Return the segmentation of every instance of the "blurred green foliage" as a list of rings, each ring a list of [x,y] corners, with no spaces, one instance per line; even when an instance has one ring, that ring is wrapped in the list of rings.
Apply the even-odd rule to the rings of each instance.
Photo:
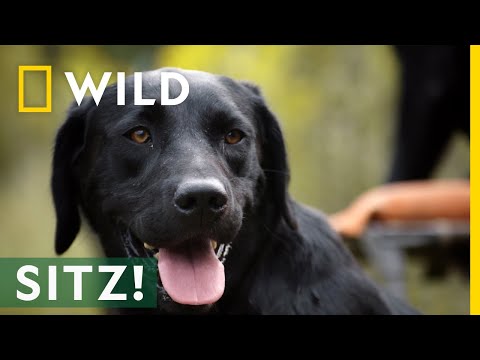
[[[290,189],[295,198],[330,213],[342,208],[361,192],[382,182],[386,176],[392,149],[392,132],[397,110],[399,71],[395,54],[390,46],[0,46],[0,199],[2,206],[0,216],[0,257],[54,257],[53,238],[55,222],[49,187],[52,143],[56,130],[64,119],[66,110],[73,97],[64,75],[64,71],[73,71],[78,79],[83,79],[88,71],[97,84],[104,71],[124,71],[128,73],[166,66],[172,66],[219,73],[258,84],[271,108],[278,117],[284,130],[289,156],[292,179]],[[53,65],[53,113],[18,113],[17,65]],[[422,302],[422,296],[416,296],[414,300],[423,311],[433,313],[468,313],[468,285],[455,280],[434,287],[443,286],[444,292],[455,291],[455,301],[442,296],[442,305],[436,307],[434,301]],[[469,146],[463,138],[457,137],[451,144],[450,150],[438,170],[436,176],[443,177],[463,176],[469,165]],[[88,230],[84,229],[65,256],[102,256],[97,244],[89,235]],[[34,76],[29,81],[26,96],[36,98],[45,92],[43,77]],[[428,294],[429,284],[422,283],[419,293]],[[38,309],[43,312],[52,310]]]

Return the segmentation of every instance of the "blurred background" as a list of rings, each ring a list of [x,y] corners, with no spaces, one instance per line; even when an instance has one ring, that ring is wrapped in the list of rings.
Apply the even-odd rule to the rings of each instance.
[[[53,240],[55,221],[49,186],[53,138],[73,97],[64,75],[64,71],[73,71],[79,82],[89,71],[97,85],[104,71],[112,71],[111,83],[115,81],[117,71],[129,73],[166,66],[172,66],[218,73],[258,84],[272,109],[281,121],[287,144],[291,173],[290,191],[294,198],[331,214],[342,209],[362,192],[385,181],[392,157],[395,121],[398,115],[400,68],[396,52],[391,46],[354,46],[0,46],[0,182],[0,257],[54,257]],[[414,256],[407,256],[407,299],[417,308],[426,314],[469,314],[469,278],[454,269],[439,278],[426,277],[424,261]],[[51,113],[18,113],[18,65],[52,65],[53,103]],[[469,140],[457,134],[451,141],[434,174],[435,178],[463,177],[469,168]],[[43,106],[45,99],[45,77],[43,73],[26,73],[25,78],[25,106]],[[72,257],[102,256],[94,238],[85,227],[65,256]],[[99,309],[0,309],[0,313],[101,313]],[[358,246],[349,244],[362,265],[378,281],[382,281]]]

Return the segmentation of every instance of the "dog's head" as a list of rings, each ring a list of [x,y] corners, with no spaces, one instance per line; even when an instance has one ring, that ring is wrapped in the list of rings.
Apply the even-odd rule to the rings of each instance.
[[[175,302],[192,305],[211,304],[218,300],[224,289],[223,265],[216,259],[213,247],[217,244],[235,243],[237,235],[245,221],[258,216],[272,227],[284,220],[293,229],[296,225],[289,208],[287,156],[279,124],[266,105],[256,85],[202,72],[173,69],[162,69],[143,73],[143,98],[157,98],[156,104],[151,106],[134,105],[134,79],[128,77],[125,85],[126,105],[117,105],[117,88],[115,84],[107,88],[98,106],[90,97],[79,106],[75,103],[70,108],[68,117],[57,134],[53,162],[52,189],[57,219],[55,246],[57,254],[65,252],[73,242],[80,228],[79,208],[99,235],[106,256],[158,256],[160,277],[165,289]],[[160,105],[160,73],[167,70],[181,73],[189,82],[190,94],[182,104],[170,106]],[[170,81],[171,98],[181,90]]]

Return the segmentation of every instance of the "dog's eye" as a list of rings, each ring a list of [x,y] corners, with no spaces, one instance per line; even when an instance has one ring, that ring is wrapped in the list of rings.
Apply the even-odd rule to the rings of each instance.
[[[131,130],[125,135],[129,136],[127,137],[136,143],[141,144],[143,144],[151,140],[151,136],[149,130],[144,127],[137,127]]]
[[[225,141],[227,144],[231,144],[231,145],[239,143],[244,137],[245,135],[242,131],[237,129],[233,129],[225,135]]]

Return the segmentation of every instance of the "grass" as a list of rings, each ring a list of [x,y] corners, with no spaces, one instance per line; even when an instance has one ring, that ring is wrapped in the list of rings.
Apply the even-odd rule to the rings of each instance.
[[[448,271],[445,277],[438,279],[427,278],[424,273],[424,264],[421,259],[407,256],[406,261],[406,300],[415,308],[424,314],[431,315],[469,315],[469,310],[470,288],[468,279],[458,271],[454,270]],[[377,271],[364,261],[360,261],[366,272],[379,284],[383,284],[383,280]]]

